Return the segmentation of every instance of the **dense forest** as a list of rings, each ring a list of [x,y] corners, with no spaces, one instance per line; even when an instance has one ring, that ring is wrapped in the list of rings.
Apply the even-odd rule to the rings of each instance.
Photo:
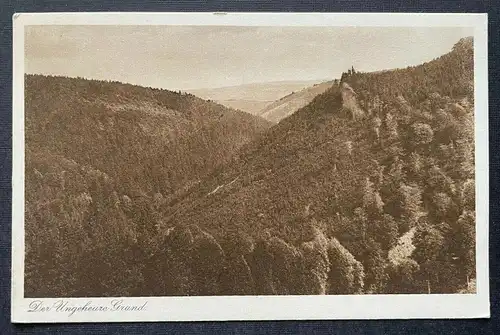
[[[108,293],[113,286],[122,294],[130,294],[126,285],[136,286],[137,282],[134,274],[140,273],[137,254],[143,254],[142,246],[150,243],[154,227],[162,222],[157,208],[181,190],[199,182],[209,171],[229,160],[242,145],[272,125],[265,120],[200,99],[190,94],[147,88],[114,82],[34,75],[27,75],[25,79],[26,199],[26,295],[77,295],[83,292]]]
[[[474,292],[475,264],[475,220],[473,56],[472,38],[461,39],[448,54],[419,66],[366,74],[350,69],[326,91],[275,126],[228,111],[221,113],[231,120],[202,142],[199,129],[186,139],[182,130],[165,139],[164,135],[178,120],[163,121],[163,109],[158,108],[146,125],[162,128],[140,141],[130,129],[123,130],[114,145],[107,145],[110,114],[131,118],[132,129],[138,128],[141,107],[117,111],[117,105],[131,106],[130,96],[115,105],[121,84],[100,83],[96,88],[86,81],[60,84],[61,93],[52,98],[37,97],[28,81],[49,79],[42,77],[27,78],[27,132],[26,286],[27,296],[237,295],[300,294],[462,293]],[[153,99],[156,103],[183,116],[190,110],[184,102],[217,109],[221,106],[207,104],[192,96],[149,91],[142,104]],[[217,142],[222,130],[240,141]],[[200,158],[197,153],[200,143],[206,143]],[[134,187],[144,195],[132,198]],[[84,123],[89,113],[95,122]],[[91,95],[81,87],[94,87]],[[169,154],[177,148],[182,153],[177,156]],[[102,87],[115,90],[107,96]],[[99,133],[99,124],[108,131]],[[64,118],[70,110],[73,116]]]

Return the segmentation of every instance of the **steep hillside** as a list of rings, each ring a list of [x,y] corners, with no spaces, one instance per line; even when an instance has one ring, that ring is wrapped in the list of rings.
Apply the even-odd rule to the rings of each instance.
[[[26,76],[26,135],[27,149],[39,152],[45,150],[94,167],[125,183],[124,188],[129,189],[140,185],[141,191],[168,194],[187,184],[200,178],[208,171],[228,160],[239,147],[270,126],[265,121],[242,112],[228,109],[215,103],[205,101],[194,96],[162,90],[144,88],[125,84],[56,77]]]
[[[473,51],[471,38],[459,41],[450,53],[420,66],[371,74],[350,71],[342,75],[341,85],[335,85],[245,147],[237,158],[163,207],[165,226],[160,228],[157,253],[152,258],[158,266],[149,267],[150,287],[160,276],[168,286],[156,286],[155,294],[277,294],[398,293],[457,292],[474,276],[474,210],[473,71]],[[395,264],[389,263],[388,254],[400,237],[415,226],[412,244],[416,247],[410,257]],[[169,268],[183,269],[177,275],[172,275]]]
[[[303,107],[312,101],[314,97],[324,92],[335,83],[332,81],[317,84],[289,94],[272,103],[267,105],[256,114],[272,122],[278,122],[282,119],[290,115],[299,109]]]
[[[175,193],[196,183],[216,167],[227,162],[240,147],[271,126],[265,120],[209,102],[190,95],[117,83],[70,78],[29,75],[25,79],[26,193],[26,295],[31,296],[84,295],[99,292],[106,294],[132,294],[127,284],[136,286],[135,277],[127,275],[124,271],[134,272],[138,265],[134,262],[148,252],[148,245],[162,219],[157,210],[161,204],[169,200]],[[92,273],[98,282],[90,281],[88,275]],[[128,278],[118,285],[113,281]],[[45,285],[37,284],[42,279]]]
[[[259,116],[260,112],[267,106],[273,103],[273,101],[269,101],[265,100],[265,101],[252,100],[232,99],[227,100],[216,100],[216,102],[222,105],[249,113],[253,115]]]

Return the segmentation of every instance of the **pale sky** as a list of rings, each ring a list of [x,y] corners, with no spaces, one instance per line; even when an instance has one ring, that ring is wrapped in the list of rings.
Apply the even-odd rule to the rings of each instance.
[[[321,80],[337,78],[352,65],[359,71],[372,71],[417,65],[447,53],[460,38],[473,35],[472,29],[462,28],[384,28],[352,27],[246,27],[224,26],[27,26],[25,36],[25,72],[122,81],[134,84],[177,90],[231,86],[250,83],[277,81]]]

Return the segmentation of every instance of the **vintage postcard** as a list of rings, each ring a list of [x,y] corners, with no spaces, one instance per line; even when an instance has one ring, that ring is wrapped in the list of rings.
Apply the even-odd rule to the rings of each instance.
[[[13,201],[12,322],[73,322],[328,319],[489,318],[488,231],[488,137],[487,14],[153,13],[91,13],[27,14],[14,14]]]

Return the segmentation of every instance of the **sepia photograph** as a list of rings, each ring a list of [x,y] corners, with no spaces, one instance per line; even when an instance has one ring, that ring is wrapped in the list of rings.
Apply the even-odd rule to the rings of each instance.
[[[488,255],[478,256],[478,171],[484,171],[477,161],[476,114],[488,112],[478,109],[475,64],[476,27],[472,25],[411,26],[227,24],[81,24],[68,21],[61,24],[23,24],[20,83],[23,97],[22,219],[22,299],[29,300],[28,312],[58,311],[71,315],[86,312],[140,312],[148,303],[128,304],[127,298],[183,297],[330,296],[406,296],[477,295],[479,272]],[[72,298],[114,298],[105,308],[90,300],[77,306]],[[482,215],[483,234],[488,224]]]

